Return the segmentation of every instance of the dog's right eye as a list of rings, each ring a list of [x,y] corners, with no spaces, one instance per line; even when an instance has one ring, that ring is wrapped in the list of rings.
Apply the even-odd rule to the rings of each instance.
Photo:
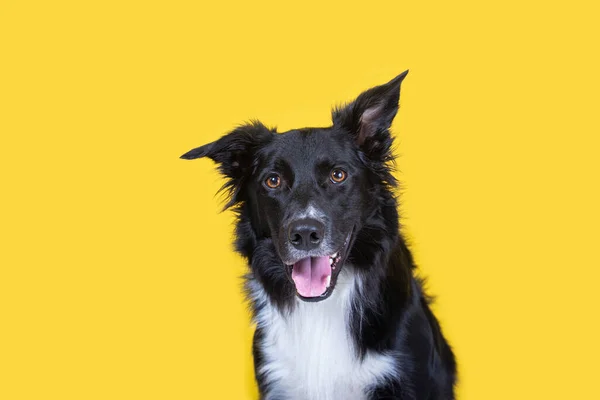
[[[266,186],[271,189],[275,189],[279,187],[281,184],[281,179],[278,175],[274,174],[272,175],[270,175],[265,181]]]

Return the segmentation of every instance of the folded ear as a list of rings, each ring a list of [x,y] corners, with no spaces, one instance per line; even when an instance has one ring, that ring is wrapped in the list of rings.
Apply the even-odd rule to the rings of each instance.
[[[397,112],[400,95],[400,87],[403,80],[408,73],[408,69],[386,84],[369,89],[358,96],[356,100],[342,108],[335,109],[332,114],[334,126],[340,127],[349,131],[354,137],[359,146],[365,145],[372,139],[380,141],[390,137],[389,131],[388,131]]]
[[[238,179],[242,177],[247,169],[251,166],[254,153],[259,146],[263,144],[271,138],[276,131],[270,130],[261,123],[257,121],[239,127],[214,142],[195,148],[184,154],[180,158],[189,160],[204,157],[208,157],[217,163],[220,172],[225,176],[232,179]]]

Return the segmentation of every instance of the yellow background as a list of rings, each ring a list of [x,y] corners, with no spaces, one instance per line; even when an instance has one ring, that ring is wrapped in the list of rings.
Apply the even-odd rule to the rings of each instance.
[[[251,117],[284,130],[295,127],[328,125],[330,106],[352,99],[364,89],[385,82],[408,67],[411,71],[402,88],[402,107],[395,122],[405,226],[421,269],[438,301],[434,308],[457,355],[460,368],[459,399],[600,399],[598,325],[600,260],[598,203],[599,112],[598,10],[593,1],[459,1],[421,2],[229,2],[132,1],[54,2],[6,1],[0,2],[0,203],[0,399],[256,399],[250,356],[251,329],[239,286],[244,264],[230,249],[232,214],[218,212],[222,203],[214,195],[221,183],[209,161],[186,162],[177,158],[183,152],[214,139]]]

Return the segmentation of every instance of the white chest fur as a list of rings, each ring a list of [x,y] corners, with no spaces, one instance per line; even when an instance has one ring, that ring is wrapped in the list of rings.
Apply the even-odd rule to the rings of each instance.
[[[288,315],[282,315],[274,308],[268,305],[258,316],[258,324],[264,328],[265,335],[261,347],[266,361],[261,371],[273,385],[274,391],[267,394],[266,399],[281,398],[292,400],[358,400],[365,399],[368,388],[396,373],[392,359],[389,355],[369,353],[361,360],[357,358],[347,324],[350,311],[350,301],[355,289],[354,280],[345,275],[340,275],[336,288],[330,298],[316,303],[309,303],[299,300],[293,312]]]

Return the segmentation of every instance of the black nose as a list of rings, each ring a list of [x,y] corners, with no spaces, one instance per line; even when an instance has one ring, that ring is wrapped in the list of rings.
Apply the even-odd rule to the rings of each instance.
[[[317,248],[320,244],[324,235],[324,225],[318,221],[313,219],[303,219],[292,222],[289,226],[288,231],[288,241],[298,249],[303,250],[311,250]]]

